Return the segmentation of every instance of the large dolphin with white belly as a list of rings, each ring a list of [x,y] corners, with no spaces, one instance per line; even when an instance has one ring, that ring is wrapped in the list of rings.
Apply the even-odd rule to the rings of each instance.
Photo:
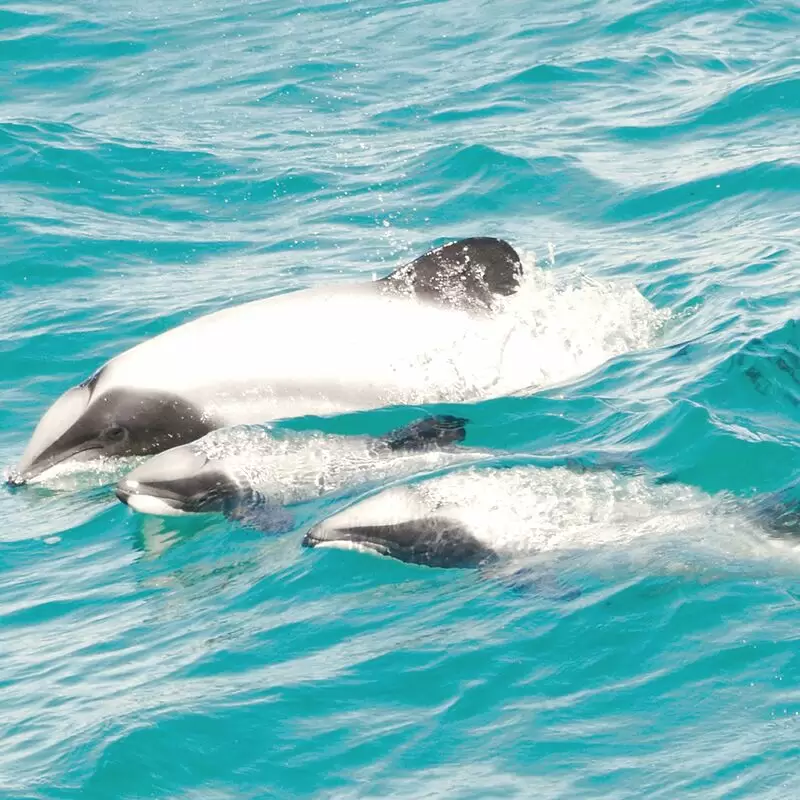
[[[422,419],[381,436],[330,435],[319,431],[273,430],[266,426],[237,426],[213,431],[200,439],[153,456],[120,480],[116,488],[117,497],[137,512],[165,516],[210,513],[222,513],[234,519],[243,519],[265,529],[287,518],[284,507],[385,482],[485,457],[481,451],[460,446],[465,436],[465,419],[444,414]]]
[[[518,255],[507,242],[489,237],[466,239],[435,249],[378,280],[334,284],[290,292],[218,311],[173,328],[116,356],[85,381],[65,392],[42,417],[9,481],[20,485],[65,461],[87,461],[105,457],[151,455],[197,439],[217,428],[308,415],[321,415],[403,404],[472,399],[490,394],[495,376],[480,365],[469,344],[487,340],[497,302],[517,291],[523,269]]]

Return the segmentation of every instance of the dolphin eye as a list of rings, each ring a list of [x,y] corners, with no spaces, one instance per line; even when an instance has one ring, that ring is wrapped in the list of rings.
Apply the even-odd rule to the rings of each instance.
[[[111,442],[120,442],[125,439],[127,432],[125,428],[121,426],[113,426],[104,431],[103,438]]]

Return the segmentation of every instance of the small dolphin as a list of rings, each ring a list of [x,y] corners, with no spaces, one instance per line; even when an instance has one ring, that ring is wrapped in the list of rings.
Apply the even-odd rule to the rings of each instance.
[[[303,538],[303,546],[309,548],[330,548],[362,551],[392,558],[409,563],[432,567],[476,568],[496,561],[500,557],[491,540],[490,531],[481,531],[470,517],[472,506],[467,492],[459,497],[453,496],[450,502],[429,492],[430,487],[439,488],[441,479],[435,478],[431,481],[394,486],[359,501],[313,526]]]
[[[491,395],[498,377],[498,356],[509,333],[494,326],[499,299],[517,292],[522,272],[519,256],[507,242],[489,237],[465,239],[431,251],[379,280],[344,283],[294,291],[218,311],[173,328],[116,356],[87,380],[64,393],[42,417],[9,483],[22,484],[67,460],[87,461],[107,457],[151,455],[195,440],[218,428],[310,415],[333,414],[392,405],[469,399]],[[480,360],[483,350],[491,357],[488,366]]]
[[[553,467],[531,465],[488,467],[485,462],[413,482],[399,483],[357,500],[313,526],[303,540],[304,547],[354,549],[426,566],[471,568],[508,561],[511,557],[599,548],[627,548],[640,537],[658,537],[700,528],[706,536],[712,528],[719,527],[726,542],[731,535],[726,502],[679,483],[660,484],[647,474],[573,465]]]
[[[465,419],[442,415],[423,419],[379,437],[334,435],[315,432],[274,431],[264,426],[241,426],[217,430],[196,441],[156,455],[135,469],[117,484],[116,493],[120,500],[138,512],[164,516],[218,512],[237,519],[257,520],[267,527],[282,516],[273,514],[276,509],[370,484],[479,458],[479,451],[457,446],[465,437]]]

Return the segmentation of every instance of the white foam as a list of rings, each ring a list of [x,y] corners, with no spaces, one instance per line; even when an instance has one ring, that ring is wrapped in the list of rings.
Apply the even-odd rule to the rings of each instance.
[[[27,481],[30,486],[38,486],[57,491],[81,491],[114,483],[130,470],[143,461],[144,457],[111,458],[99,457],[94,459],[82,461],[76,460],[68,460],[53,466]],[[5,475],[6,479],[14,473],[7,469]]]
[[[362,485],[380,485],[392,480],[462,463],[473,462],[489,457],[489,452],[466,447],[419,450],[390,450],[376,446],[377,440],[362,436],[331,435],[315,431],[303,432],[282,431],[279,435],[272,434],[263,426],[236,426],[215,431],[188,446],[215,462],[215,466],[238,485],[258,492],[263,500],[280,505],[303,502],[315,498],[339,493]]]
[[[416,484],[413,488],[427,508],[435,508],[464,521],[476,534],[496,549],[514,552],[545,552],[551,550],[624,545],[641,536],[666,534],[683,529],[697,518],[707,519],[713,500],[691,487],[679,484],[656,486],[645,476],[622,476],[610,471],[577,473],[565,468],[543,468],[523,466],[504,469],[472,469],[454,472],[437,479]]]
[[[590,278],[579,271],[562,272],[537,267],[533,255],[524,254],[524,279],[517,294],[504,300],[499,322],[512,322],[508,338],[501,350],[501,365],[494,393],[499,394],[520,390],[522,383],[531,388],[544,387],[564,382],[589,372],[616,356],[652,346],[664,324],[670,318],[670,310],[655,308],[633,284],[622,281],[601,281]]]

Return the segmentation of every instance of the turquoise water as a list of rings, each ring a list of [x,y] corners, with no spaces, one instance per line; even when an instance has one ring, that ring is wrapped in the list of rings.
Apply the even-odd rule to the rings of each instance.
[[[741,1],[385,2],[228,3],[76,0],[69,5],[22,3],[0,7],[0,227],[3,248],[0,299],[0,464],[16,462],[38,417],[58,394],[125,347],[202,312],[316,282],[381,273],[439,243],[467,235],[502,235],[522,251],[539,278],[538,305],[567,374],[528,394],[469,404],[470,444],[514,451],[628,458],[701,492],[745,498],[787,487],[797,476],[800,334],[794,320],[799,296],[800,12],[795,4]],[[303,527],[276,538],[224,522],[168,524],[136,517],[106,489],[66,492],[0,490],[0,793],[7,798],[508,797],[795,797],[800,791],[798,612],[800,560],[789,548],[727,546],[723,536],[697,549],[705,527],[679,515],[669,551],[640,539],[635,558],[594,545],[558,562],[558,581],[579,591],[562,593],[546,583],[518,588],[470,571],[431,570],[356,553],[302,550]],[[412,418],[408,410],[390,408],[317,423],[345,432],[382,430]]]

